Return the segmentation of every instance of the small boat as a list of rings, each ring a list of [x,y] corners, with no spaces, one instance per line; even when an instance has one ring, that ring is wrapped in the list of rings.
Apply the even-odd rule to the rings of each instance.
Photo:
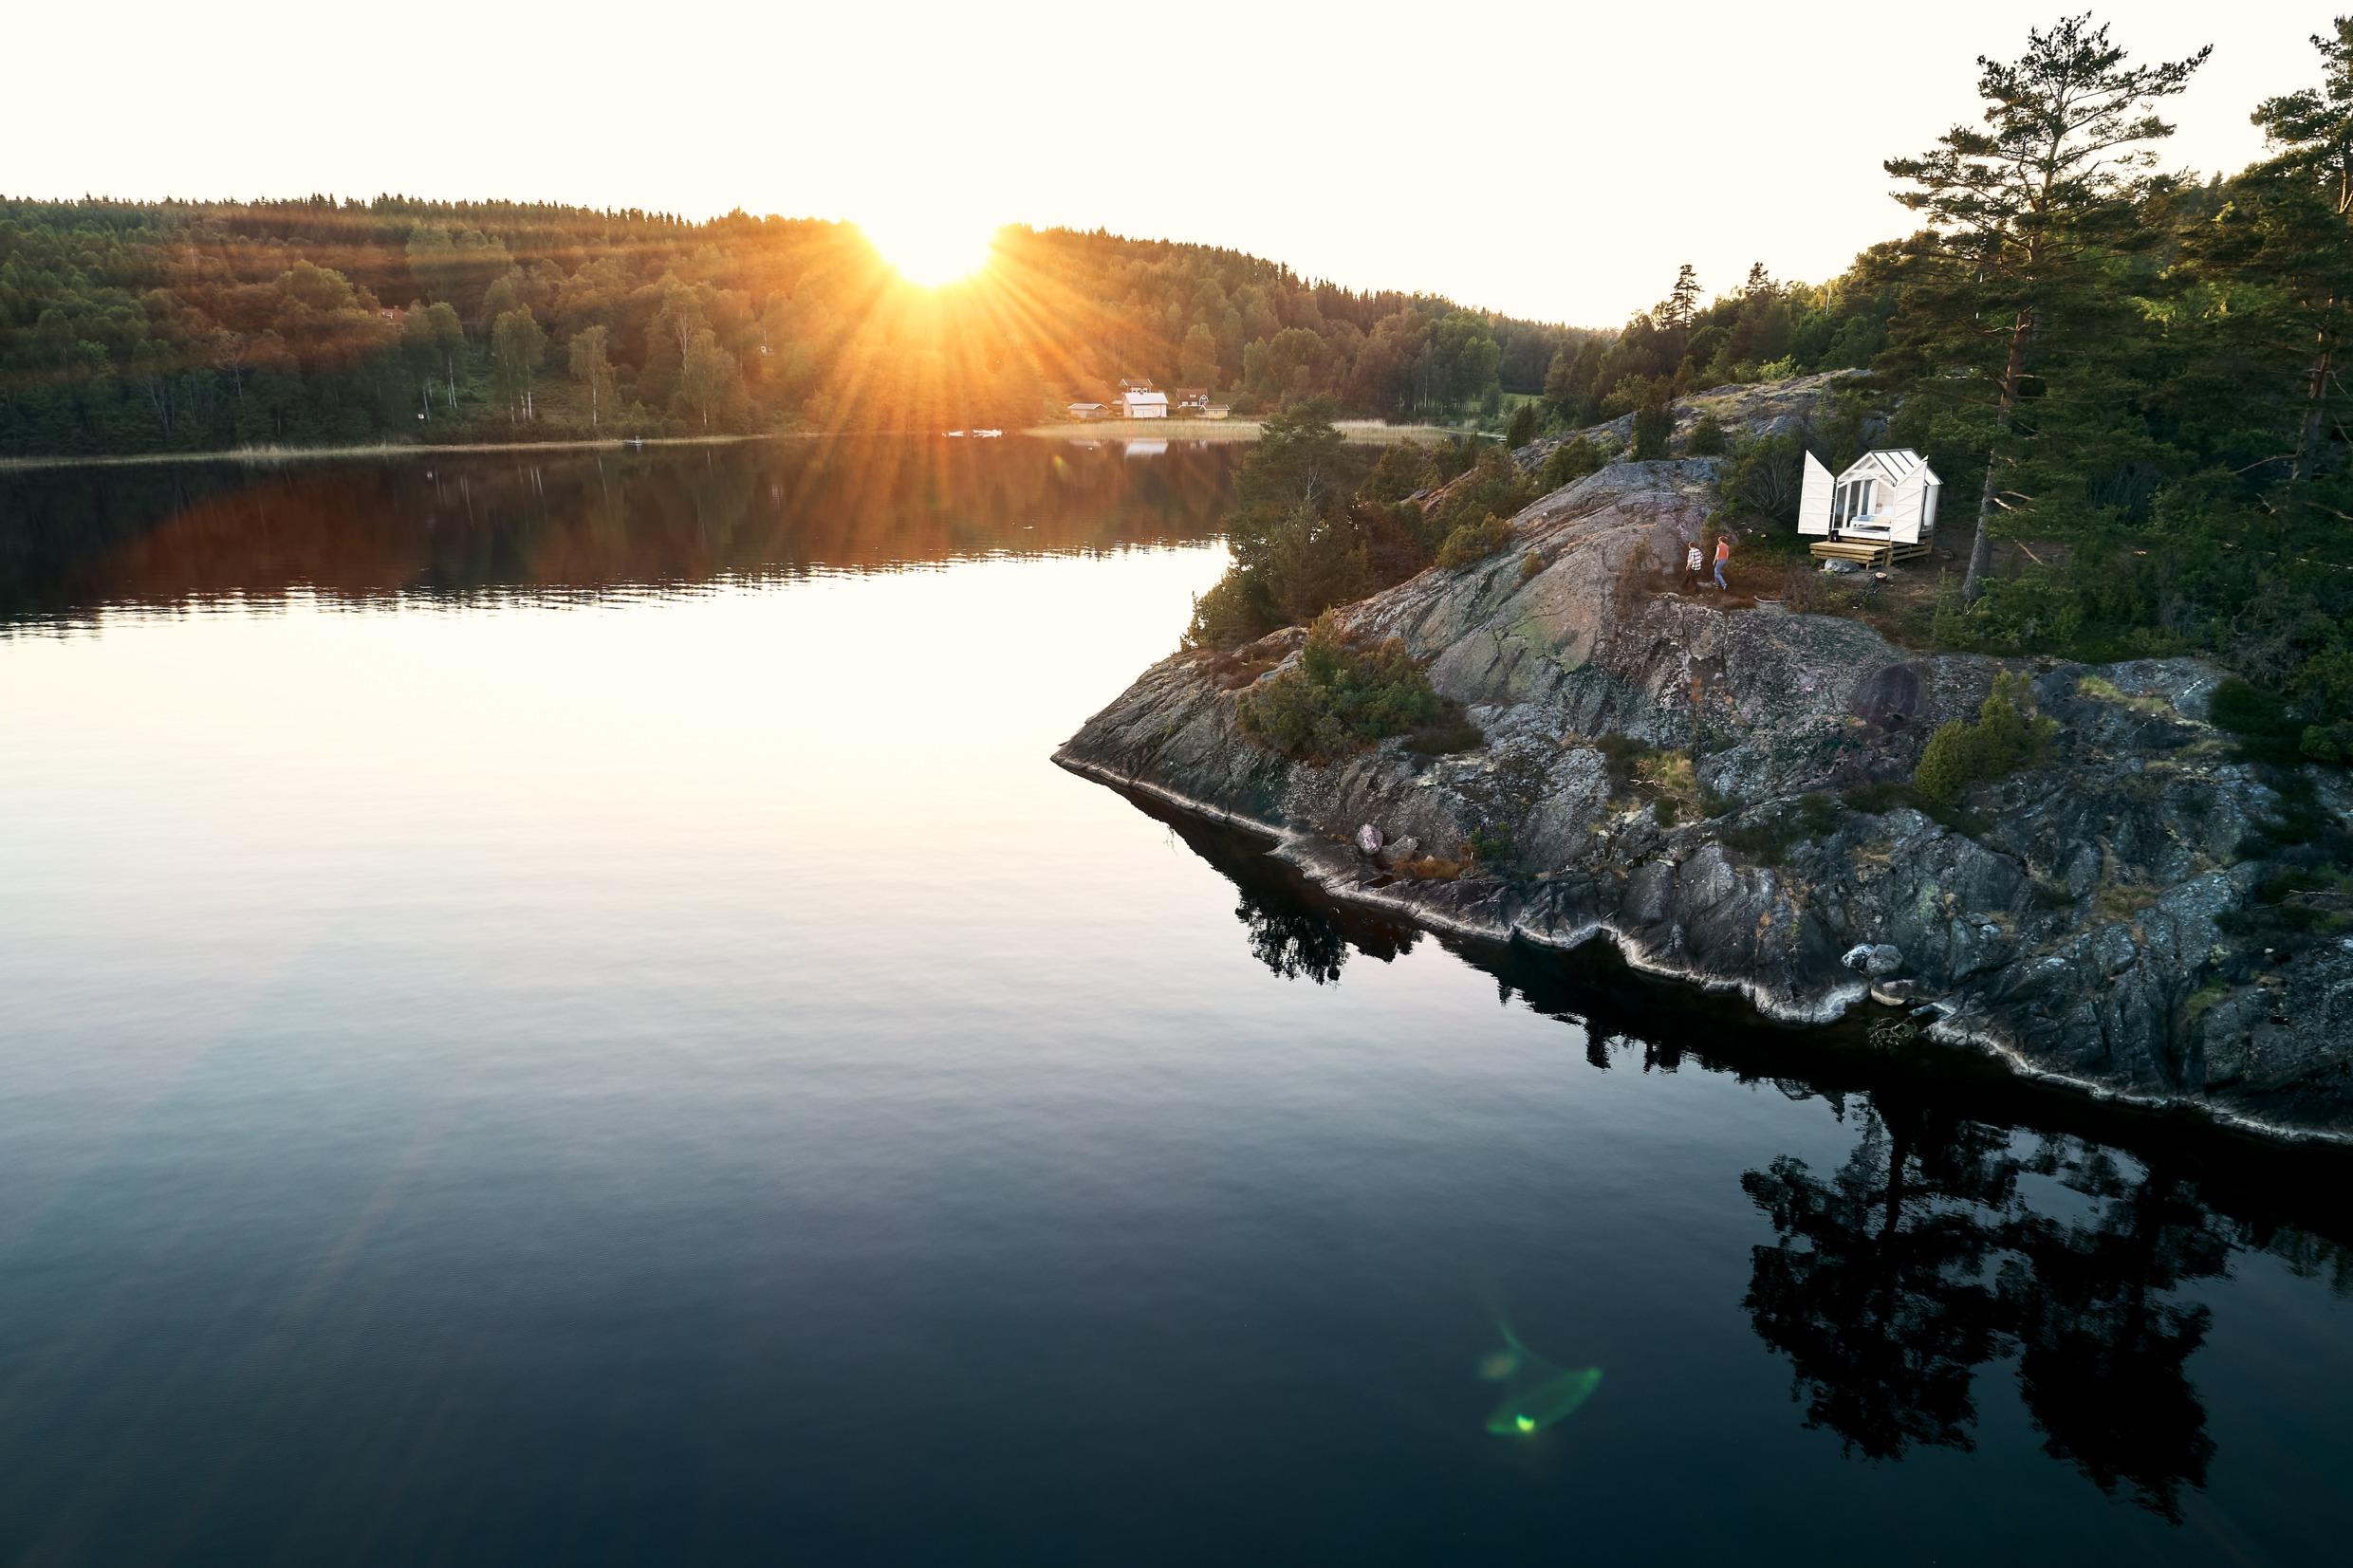
[[[948,431],[944,433],[947,438],[964,438],[968,433],[961,429]]]
[[[971,434],[976,438],[1001,438],[1004,433],[1000,428],[976,428]]]

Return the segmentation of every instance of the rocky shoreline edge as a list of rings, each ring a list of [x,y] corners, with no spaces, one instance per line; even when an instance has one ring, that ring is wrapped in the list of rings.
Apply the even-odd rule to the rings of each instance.
[[[1595,940],[1607,940],[1631,968],[1647,975],[1717,994],[1739,994],[1763,1020],[1791,1027],[1825,1026],[1871,1003],[1869,984],[1861,980],[1834,988],[1816,1008],[1792,1007],[1776,1001],[1753,977],[1706,972],[1661,959],[1628,933],[1598,919],[1567,937],[1495,917],[1441,909],[1432,900],[1399,891],[1397,883],[1375,887],[1363,862],[1348,848],[1321,841],[1140,777],[1076,756],[1066,745],[1049,759],[1067,771],[1124,793],[1145,796],[1195,818],[1248,832],[1269,842],[1270,853],[1338,902],[1398,916],[1423,930],[1494,943],[1520,942],[1563,952]],[[2290,1145],[2353,1151],[2353,1133],[2279,1121],[2194,1096],[2150,1094],[2039,1065],[2006,1040],[1938,1018],[1926,1021],[1925,1037],[1940,1045],[1980,1052],[2024,1081],[2134,1109],[2194,1115],[2224,1129]]]

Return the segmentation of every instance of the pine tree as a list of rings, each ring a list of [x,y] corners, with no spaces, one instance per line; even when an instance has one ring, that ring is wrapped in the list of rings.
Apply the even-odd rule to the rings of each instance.
[[[2338,384],[2337,365],[2353,304],[2353,17],[2337,18],[2333,34],[2310,39],[2323,60],[2322,84],[2263,101],[2250,118],[2263,130],[2275,156],[2235,182],[2242,197],[2216,226],[2211,259],[2270,289],[2249,315],[2251,322],[2303,341],[2307,352],[2289,471],[2291,482],[2309,474]]]
[[[1974,434],[1988,457],[1962,597],[1972,603],[1980,594],[1990,553],[1989,525],[1993,511],[2026,500],[2009,482],[2019,458],[2017,403],[2030,375],[2041,376],[2055,340],[2078,329],[2104,303],[2105,261],[2132,246],[2132,202],[2149,189],[2157,141],[2173,132],[2151,106],[2183,90],[2212,46],[2177,62],[2135,66],[2087,15],[2065,18],[2047,31],[2030,31],[2027,52],[2013,63],[1979,57],[1984,130],[1956,125],[1921,157],[1886,160],[1885,170],[1907,186],[1896,197],[1929,224],[1907,267],[1906,343],[1932,380],[1947,378],[1956,357],[1991,403]]]

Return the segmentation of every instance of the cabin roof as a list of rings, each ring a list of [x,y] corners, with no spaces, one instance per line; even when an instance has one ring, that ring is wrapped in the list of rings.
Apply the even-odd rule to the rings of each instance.
[[[1919,452],[1911,449],[1876,449],[1864,453],[1838,476],[1841,483],[1850,478],[1874,473],[1881,475],[1899,484],[1918,473],[1924,473],[1929,484],[1941,484]]]

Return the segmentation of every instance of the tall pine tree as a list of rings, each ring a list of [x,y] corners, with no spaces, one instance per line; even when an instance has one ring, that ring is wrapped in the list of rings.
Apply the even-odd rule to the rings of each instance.
[[[2151,106],[2183,89],[2211,48],[2177,62],[2134,66],[2086,13],[2030,33],[2026,53],[2012,63],[1979,57],[1983,129],[1956,125],[1920,157],[1887,160],[1886,172],[1905,185],[1896,197],[1926,218],[1927,227],[1906,258],[1907,297],[1898,331],[1925,389],[1974,391],[1972,441],[1988,454],[1963,594],[1972,602],[1983,591],[1992,513],[2029,500],[2010,484],[2021,455],[2018,402],[2031,377],[2052,391],[2044,371],[2060,342],[2098,314],[2112,291],[2108,261],[2133,238],[2132,204],[2148,187],[2156,157],[2152,143],[2172,133]]]

